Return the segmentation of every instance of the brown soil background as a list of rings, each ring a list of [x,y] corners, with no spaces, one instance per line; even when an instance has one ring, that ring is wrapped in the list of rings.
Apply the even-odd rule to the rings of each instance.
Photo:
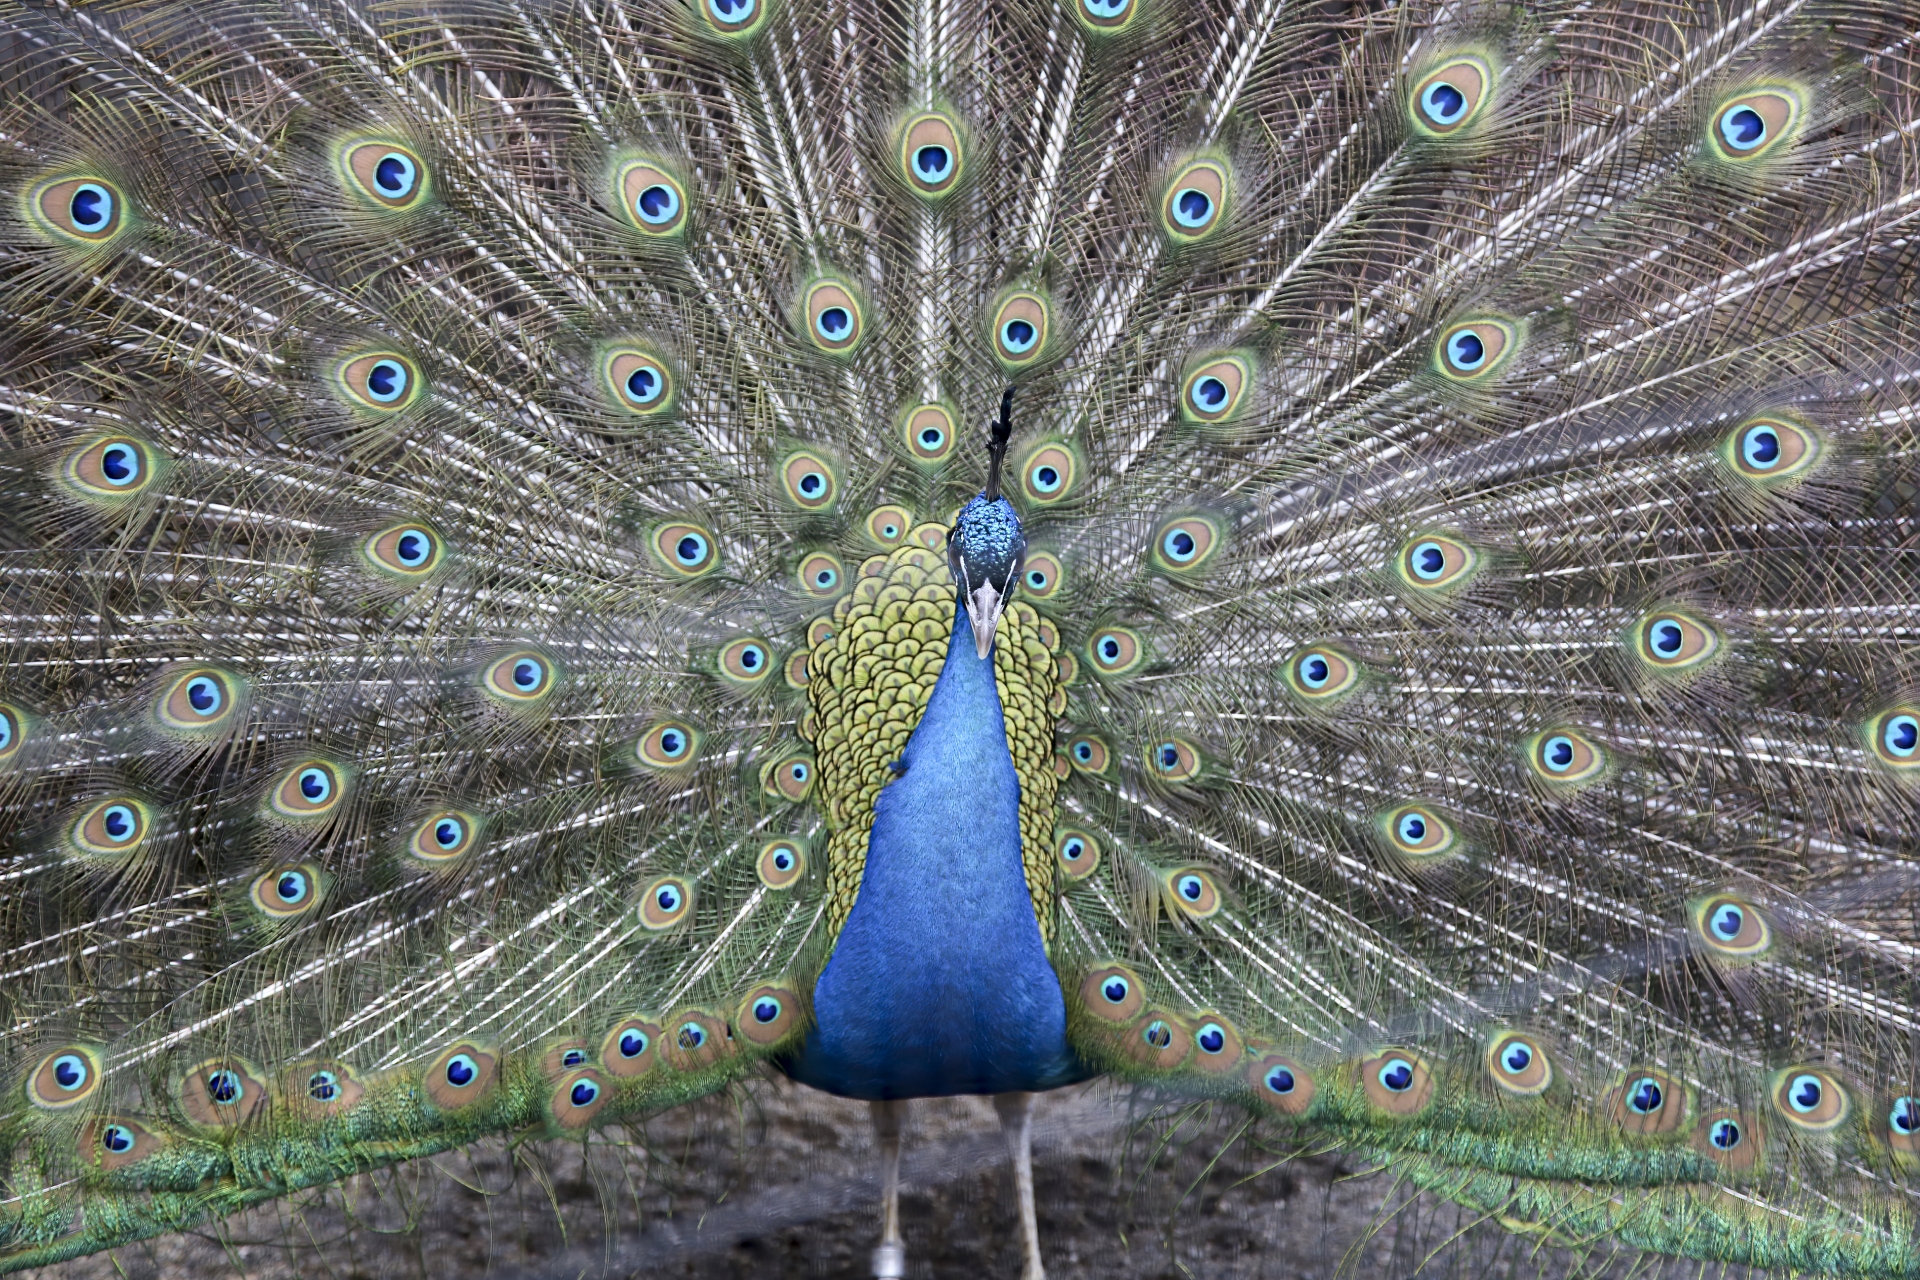
[[[581,1142],[488,1143],[254,1210],[193,1234],[150,1241],[28,1274],[43,1280],[434,1280],[484,1275],[509,1280],[578,1280],[638,1276],[728,1280],[747,1277],[865,1277],[878,1232],[879,1185],[867,1108],[771,1077],[627,1130],[609,1129]],[[1335,1155],[1274,1147],[1276,1135],[1246,1134],[1239,1109],[1168,1107],[1097,1082],[1043,1096],[1036,1111],[1035,1172],[1043,1256],[1051,1278],[1122,1276],[1135,1280],[1569,1277],[1746,1276],[1722,1267],[1657,1260],[1602,1245],[1582,1252],[1541,1246]],[[1018,1221],[1004,1146],[989,1099],[961,1098],[914,1102],[907,1131],[902,1214],[912,1280],[1017,1279],[1021,1261]]]

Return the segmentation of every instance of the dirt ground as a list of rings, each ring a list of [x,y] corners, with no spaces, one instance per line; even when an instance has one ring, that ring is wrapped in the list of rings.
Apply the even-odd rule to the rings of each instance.
[[[615,1128],[582,1143],[490,1143],[239,1216],[216,1227],[30,1273],[40,1280],[433,1280],[472,1276],[538,1280],[631,1277],[865,1277],[878,1232],[879,1185],[866,1106],[772,1079],[660,1118],[631,1133]],[[1153,1110],[1138,1098],[1095,1082],[1042,1097],[1036,1116],[1034,1177],[1044,1260],[1052,1278],[1126,1276],[1133,1280],[1342,1280],[1346,1277],[1654,1277],[1730,1273],[1600,1250],[1579,1255],[1540,1247],[1330,1155],[1277,1152],[1241,1135],[1245,1117],[1235,1109]],[[902,1223],[913,1280],[1018,1278],[1021,1254],[1010,1170],[990,1101],[968,1097],[913,1103],[903,1164]]]

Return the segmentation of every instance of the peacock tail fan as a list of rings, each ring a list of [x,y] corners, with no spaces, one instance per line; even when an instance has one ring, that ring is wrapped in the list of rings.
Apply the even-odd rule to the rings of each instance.
[[[948,894],[947,918],[878,921],[929,948],[1013,922],[1042,967],[1055,1021],[978,1031],[1035,1059],[1026,1089],[1097,1073],[1233,1120],[1274,1149],[1342,1150],[1538,1241],[1606,1241],[1701,1261],[1870,1278],[1919,1275],[1920,603],[1914,390],[1920,369],[1920,100],[1913,0],[1713,6],[1607,3],[1347,5],[1151,0],[475,0],[453,3],[5,0],[0,136],[0,1272],[96,1252],[471,1142],[626,1125],[784,1067],[804,1079],[849,995],[821,975],[885,903],[873,886],[901,795],[995,808],[1001,876],[921,863],[887,892]],[[976,641],[990,672],[969,687],[1001,774],[946,769],[916,730]],[[983,615],[975,515],[1001,540]],[[1003,468],[980,445],[1013,388]]]

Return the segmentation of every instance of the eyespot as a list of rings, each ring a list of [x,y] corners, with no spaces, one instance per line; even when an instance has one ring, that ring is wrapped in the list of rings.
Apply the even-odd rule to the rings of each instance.
[[[1774,487],[1804,477],[1821,457],[1821,438],[1809,428],[1779,415],[1768,415],[1749,419],[1736,426],[1722,442],[1723,457],[1737,475],[1763,487]]]
[[[614,1026],[603,1039],[598,1059],[608,1073],[617,1077],[629,1079],[643,1075],[657,1063],[659,1055],[654,1051],[660,1039],[660,1028],[655,1024],[643,1018],[630,1018]]]
[[[1111,752],[1105,741],[1095,735],[1083,734],[1071,738],[1067,745],[1067,754],[1073,768],[1084,773],[1103,774],[1108,771],[1112,762]]]
[[[1058,557],[1049,552],[1029,550],[1025,558],[1020,579],[1022,589],[1031,597],[1042,600],[1050,598],[1059,592],[1064,582],[1064,566]]]
[[[123,501],[148,489],[157,478],[156,456],[148,445],[131,437],[115,435],[101,438],[68,455],[62,469],[62,475],[70,490],[80,497]]]
[[[1192,1037],[1195,1051],[1192,1065],[1204,1074],[1219,1076],[1233,1071],[1238,1067],[1245,1048],[1242,1036],[1231,1022],[1217,1014],[1203,1013],[1195,1016]]]
[[[1626,1072],[1608,1097],[1607,1109],[1612,1119],[1629,1133],[1651,1136],[1676,1132],[1684,1126],[1689,1108],[1687,1095],[1682,1085],[1662,1071],[1637,1067]]]
[[[231,719],[236,708],[234,684],[228,674],[212,668],[192,668],[174,677],[161,694],[155,708],[156,719],[165,728],[184,733],[204,732],[218,728]]]
[[[266,1102],[267,1088],[259,1073],[241,1059],[221,1058],[203,1062],[192,1068],[181,1078],[177,1096],[181,1109],[191,1121],[206,1128],[224,1128],[249,1122]]]
[[[130,798],[114,798],[99,802],[84,811],[71,828],[70,837],[76,854],[121,860],[139,849],[151,827],[153,815],[147,805]]]
[[[29,210],[37,214],[33,221],[53,237],[86,245],[101,245],[114,238],[127,222],[128,205],[120,185],[97,176],[55,178],[39,186],[28,199]]]
[[[849,287],[834,280],[815,281],[805,292],[802,307],[807,335],[815,347],[823,352],[834,355],[850,353],[859,343],[863,334],[864,317],[860,304]]]
[[[1514,1032],[1502,1032],[1489,1041],[1485,1059],[1490,1077],[1500,1090],[1518,1096],[1538,1096],[1549,1088],[1553,1079],[1551,1060],[1539,1044],[1530,1037]]]
[[[1466,583],[1479,568],[1479,556],[1470,545],[1445,535],[1423,534],[1408,540],[1396,558],[1395,567],[1404,584],[1420,592],[1436,592],[1456,589]]]
[[[710,533],[700,526],[689,523],[676,522],[662,525],[655,530],[652,541],[655,552],[662,564],[679,576],[691,578],[704,574],[719,564],[718,549]]]
[[[1772,1093],[1776,1111],[1791,1124],[1805,1131],[1824,1132],[1836,1128],[1849,1117],[1851,1109],[1849,1096],[1837,1078],[1823,1068],[1803,1067],[1776,1073]]]
[[[799,1021],[800,1001],[796,992],[782,985],[766,984],[755,988],[740,1002],[733,1024],[745,1040],[763,1049],[778,1044],[792,1033]]]
[[[557,681],[557,672],[552,662],[541,654],[532,650],[518,650],[496,660],[485,669],[481,683],[486,694],[510,703],[526,705],[539,701],[551,693]]]
[[[1044,506],[1059,502],[1069,495],[1077,478],[1078,467],[1076,454],[1064,444],[1048,443],[1033,450],[1022,464],[1020,475],[1023,496],[1034,505]]]
[[[339,389],[351,405],[383,414],[395,412],[409,407],[419,399],[424,385],[416,365],[410,359],[395,352],[385,351],[355,355],[336,365],[335,377]]]
[[[1440,373],[1452,380],[1460,382],[1485,382],[1505,362],[1517,345],[1516,331],[1511,324],[1491,319],[1478,319],[1455,324],[1443,331],[1436,345],[1435,364]]]
[[[1895,771],[1906,772],[1920,768],[1920,708],[1897,706],[1878,715],[1866,723],[1869,746],[1881,764]]]
[[[1297,1117],[1306,1113],[1312,1103],[1316,1088],[1312,1075],[1290,1057],[1274,1053],[1256,1055],[1247,1068],[1246,1076],[1255,1097],[1263,1106],[1284,1116]]]
[[[696,7],[714,34],[736,40],[747,38],[757,33],[763,24],[768,0],[696,0]]]
[[[732,641],[719,650],[715,660],[715,670],[722,680],[730,684],[746,688],[756,687],[765,682],[776,668],[769,642],[759,637],[743,637]]]
[[[1200,242],[1223,226],[1230,188],[1229,170],[1223,162],[1212,159],[1190,161],[1178,170],[1166,185],[1160,203],[1161,230],[1177,244]],[[1182,395],[1183,410],[1190,404],[1199,405],[1187,394]],[[1190,378],[1187,385],[1190,391],[1195,378]],[[1214,417],[1201,417],[1205,421],[1215,421]]]
[[[99,1117],[82,1126],[76,1146],[77,1152],[83,1162],[103,1172],[111,1173],[143,1160],[159,1151],[166,1145],[164,1140],[135,1121],[118,1117]]]
[[[1203,425],[1223,422],[1238,416],[1246,406],[1247,393],[1253,382],[1253,370],[1247,358],[1237,355],[1224,355],[1207,359],[1191,371],[1183,381],[1179,398],[1180,413],[1185,421]]]
[[[1184,738],[1167,738],[1153,745],[1147,750],[1147,761],[1151,775],[1167,783],[1185,783],[1197,777],[1203,768],[1203,757],[1197,748]]]
[[[838,480],[831,465],[824,459],[811,451],[801,450],[789,455],[780,465],[778,471],[782,492],[788,501],[805,511],[822,511],[832,506],[838,494]]]
[[[279,1090],[299,1114],[311,1117],[327,1117],[351,1110],[364,1097],[365,1089],[344,1064],[329,1060],[297,1063],[282,1072]]]
[[[314,818],[331,813],[338,807],[344,796],[341,775],[333,765],[323,761],[309,760],[296,765],[284,773],[271,794],[270,803],[276,813],[289,818]]]
[[[655,164],[645,161],[631,161],[617,170],[616,186],[621,207],[631,227],[642,235],[650,238],[672,236],[684,230],[688,203],[684,187],[677,179]]]
[[[1427,805],[1414,804],[1401,806],[1385,815],[1380,824],[1392,853],[1419,863],[1456,852],[1460,843],[1459,834]]]
[[[1707,624],[1687,614],[1674,610],[1663,610],[1646,615],[1632,633],[1637,656],[1660,671],[1679,671],[1698,667],[1714,656],[1719,647],[1719,637]]]
[[[1095,36],[1111,37],[1127,29],[1133,22],[1140,7],[1141,0],[1076,0],[1071,9],[1081,25]]]
[[[1119,676],[1131,673],[1141,665],[1145,656],[1145,648],[1138,634],[1127,628],[1112,626],[1097,630],[1088,641],[1087,652],[1093,668],[1102,675]]]
[[[8,704],[0,703],[0,768],[9,762],[24,745],[29,735],[29,722],[24,712]]]
[[[675,379],[666,361],[654,352],[636,347],[621,346],[607,349],[602,359],[601,369],[607,397],[614,407],[632,415],[651,418],[661,417],[674,407],[677,399]]]
[[[1187,867],[1164,873],[1162,879],[1164,896],[1183,915],[1194,920],[1204,920],[1218,913],[1222,904],[1222,896],[1213,875],[1203,868]]]
[[[723,1018],[705,1010],[689,1009],[678,1011],[666,1020],[669,1031],[662,1048],[669,1063],[675,1070],[686,1072],[696,1071],[716,1064],[731,1051],[731,1035]]]
[[[608,1096],[595,1068],[583,1068],[565,1075],[557,1081],[547,1103],[548,1118],[556,1128],[569,1131],[583,1129],[590,1125],[605,1104]]]
[[[1423,1060],[1404,1050],[1389,1049],[1363,1061],[1359,1067],[1363,1092],[1372,1105],[1391,1116],[1402,1118],[1418,1114],[1425,1109],[1431,1099],[1433,1083],[1430,1071]]]
[[[1767,918],[1754,905],[1723,894],[1693,903],[1690,912],[1694,938],[1707,948],[1708,953],[1728,960],[1750,960],[1765,955],[1771,948],[1773,937]]]
[[[420,207],[431,187],[427,167],[413,150],[386,140],[355,141],[342,148],[339,161],[344,183],[350,194],[365,198],[378,209],[401,211]]]
[[[1557,727],[1534,735],[1527,740],[1525,751],[1527,762],[1538,780],[1552,787],[1569,787],[1594,780],[1606,769],[1606,757],[1601,748],[1578,731],[1564,727]]]
[[[864,522],[864,528],[867,535],[874,543],[883,548],[890,549],[904,544],[912,525],[911,515],[903,506],[887,505],[876,508],[868,514]]]
[[[790,755],[769,762],[763,769],[761,777],[763,792],[775,798],[782,798],[796,802],[804,801],[812,790],[815,777],[815,767],[812,755]]]
[[[1904,1156],[1920,1155],[1920,1099],[1909,1095],[1895,1098],[1888,1111],[1886,1134],[1890,1146],[1898,1153]]]
[[[273,867],[253,880],[249,893],[250,901],[256,910],[271,920],[284,921],[305,915],[318,905],[322,895],[322,884],[318,868],[309,863]]]
[[[1409,95],[1410,114],[1416,133],[1431,138],[1442,138],[1458,133],[1478,117],[1494,78],[1491,68],[1478,57],[1462,56],[1453,58],[1428,73],[1414,84]]]
[[[690,765],[697,759],[701,742],[700,735],[684,723],[676,720],[665,720],[654,725],[637,740],[634,757],[641,766],[657,771],[678,771]]]
[[[444,544],[439,535],[427,526],[417,523],[402,523],[378,530],[361,544],[363,558],[369,568],[400,581],[415,582],[434,572],[442,564]]]
[[[656,878],[642,889],[639,900],[639,914],[642,925],[650,930],[663,930],[679,924],[688,918],[694,894],[688,881],[680,877],[668,875]]]
[[[844,579],[844,569],[837,558],[825,552],[814,552],[802,558],[796,572],[796,578],[802,590],[807,594],[817,599],[827,599],[839,595]]]
[[[1358,664],[1337,648],[1327,645],[1316,645],[1300,650],[1286,666],[1284,674],[1289,686],[1296,695],[1312,704],[1329,704],[1355,688],[1359,682],[1361,670]]]
[[[759,880],[770,889],[783,890],[792,887],[805,875],[807,864],[807,848],[805,842],[790,838],[770,840],[763,845],[756,867]]]
[[[1133,1028],[1122,1034],[1118,1046],[1130,1059],[1142,1066],[1158,1070],[1170,1070],[1183,1064],[1193,1052],[1192,1032],[1182,1020],[1168,1011],[1149,1008]]]
[[[456,810],[443,810],[429,816],[414,828],[407,845],[407,853],[417,861],[433,867],[445,867],[463,858],[476,847],[482,828],[481,820],[471,814]]]
[[[1783,89],[1766,89],[1747,92],[1723,104],[1714,114],[1707,140],[1721,159],[1736,161],[1749,161],[1769,152],[1796,130],[1802,112],[1796,96]]]
[[[456,1111],[474,1104],[489,1095],[497,1083],[499,1074],[499,1055],[472,1041],[460,1041],[445,1048],[421,1073],[421,1086],[431,1102],[443,1111]]]
[[[951,193],[961,181],[964,173],[962,144],[956,124],[942,113],[927,113],[908,120],[899,134],[898,163],[910,190],[923,197],[937,199]]]
[[[1086,832],[1072,828],[1064,828],[1056,833],[1056,856],[1063,875],[1070,883],[1087,879],[1099,866],[1101,851],[1099,842]]]
[[[1138,977],[1120,965],[1106,965],[1090,969],[1083,978],[1080,988],[1081,1002],[1087,1013],[1101,1021],[1117,1026],[1131,1023],[1144,1006],[1144,989]]]
[[[1050,310],[1047,301],[1036,292],[1018,291],[1004,297],[992,314],[989,327],[994,354],[1004,368],[1010,372],[1033,365],[1049,350]]]
[[[1211,518],[1196,515],[1175,518],[1164,522],[1156,529],[1152,546],[1152,559],[1157,568],[1178,574],[1195,571],[1207,564],[1224,544],[1224,529]]]
[[[69,1045],[60,1048],[44,1057],[28,1078],[27,1087],[28,1099],[38,1108],[51,1111],[67,1110],[92,1099],[99,1091],[104,1079],[104,1061],[98,1050],[83,1045]]]
[[[900,430],[909,456],[914,462],[931,467],[944,463],[953,451],[956,438],[953,415],[947,407],[938,403],[927,403],[912,408],[904,415]]]

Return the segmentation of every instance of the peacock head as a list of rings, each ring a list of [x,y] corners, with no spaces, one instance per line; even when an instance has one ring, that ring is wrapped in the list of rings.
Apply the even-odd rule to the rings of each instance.
[[[949,566],[967,610],[980,660],[990,652],[998,622],[1019,578],[1026,550],[1020,519],[1009,502],[999,495],[1000,475],[1010,433],[1010,415],[1013,390],[1010,386],[1003,395],[999,418],[991,429],[989,474],[986,489],[963,506],[948,537]]]

